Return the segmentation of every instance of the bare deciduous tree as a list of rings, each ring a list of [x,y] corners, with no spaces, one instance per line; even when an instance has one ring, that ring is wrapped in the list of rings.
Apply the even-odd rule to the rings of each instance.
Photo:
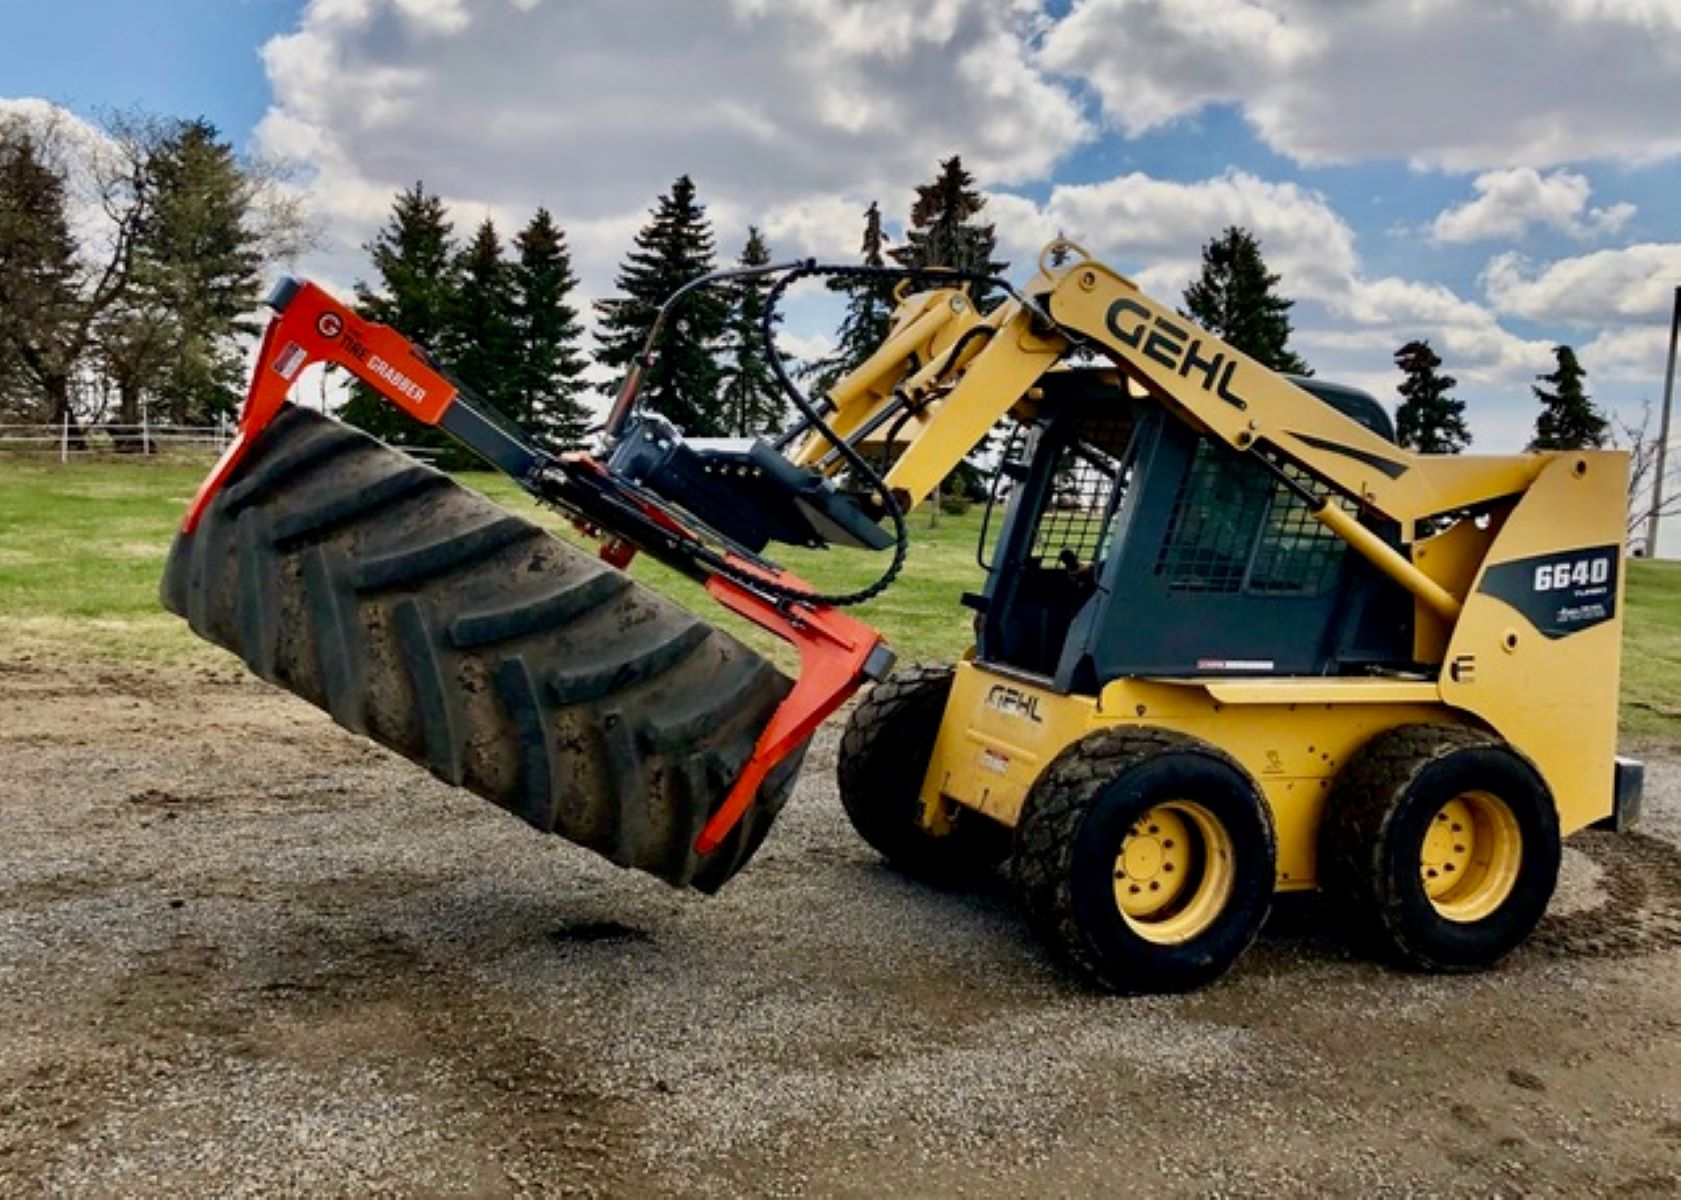
[[[1653,430],[1653,406],[1649,400],[1642,403],[1640,419],[1631,423],[1619,416],[1615,418],[1614,444],[1630,452],[1627,530],[1631,549],[1635,554],[1655,555],[1657,548],[1644,545],[1647,523],[1653,514],[1658,466],[1658,436]],[[1681,457],[1672,453],[1667,456],[1664,470],[1663,499],[1656,510],[1661,519],[1681,512]]]

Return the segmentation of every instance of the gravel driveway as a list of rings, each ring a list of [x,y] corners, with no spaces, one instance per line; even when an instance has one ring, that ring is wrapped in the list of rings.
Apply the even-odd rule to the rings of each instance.
[[[1281,900],[1261,942],[1222,985],[1185,998],[1107,999],[1072,986],[1026,935],[1001,886],[959,895],[930,892],[887,871],[846,827],[833,792],[833,731],[816,744],[794,801],[755,864],[714,900],[679,893],[549,838],[338,729],[305,704],[229,670],[150,674],[22,663],[0,668],[0,1194],[450,1193],[1099,1195],[1118,1191],[1674,1195],[1681,1176],[1681,763],[1653,762],[1645,834],[1574,838],[1555,909],[1535,941],[1496,972],[1452,980],[1400,975],[1350,955],[1311,896]]]

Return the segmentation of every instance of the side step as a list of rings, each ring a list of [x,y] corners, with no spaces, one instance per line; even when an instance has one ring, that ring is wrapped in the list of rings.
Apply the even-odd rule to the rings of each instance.
[[[238,654],[255,673],[327,710],[336,721],[546,830],[674,884],[714,892],[752,856],[792,787],[804,748],[779,767],[728,840],[704,858],[692,849],[698,832],[723,798],[792,682],[737,640],[540,528],[361,433],[308,410],[288,406],[190,534],[177,536],[169,557],[161,598],[199,635]]]

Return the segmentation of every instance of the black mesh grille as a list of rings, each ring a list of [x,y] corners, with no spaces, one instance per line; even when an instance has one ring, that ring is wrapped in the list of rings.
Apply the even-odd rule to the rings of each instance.
[[[1043,563],[1059,563],[1088,566],[1101,556],[1120,496],[1116,486],[1132,423],[1124,418],[1082,420],[1075,439],[1059,453],[1050,490],[1036,530],[1030,554]],[[1067,563],[1069,555],[1077,562]]]
[[[1314,519],[1302,500],[1258,465],[1203,440],[1199,445],[1175,497],[1166,535],[1153,570],[1175,590],[1223,593],[1246,591],[1263,594],[1319,595],[1335,583],[1345,548],[1341,539]]]
[[[1275,485],[1247,583],[1249,591],[1276,594],[1319,595],[1335,584],[1347,546],[1342,539],[1314,518],[1302,498],[1279,483]],[[1299,481],[1307,479],[1297,468],[1286,466],[1286,472]]]

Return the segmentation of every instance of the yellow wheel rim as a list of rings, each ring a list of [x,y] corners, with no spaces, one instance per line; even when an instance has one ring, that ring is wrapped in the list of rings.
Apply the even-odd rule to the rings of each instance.
[[[1420,870],[1426,895],[1438,913],[1447,920],[1462,923],[1476,922],[1492,914],[1511,896],[1522,860],[1522,837],[1516,820],[1506,803],[1489,792],[1473,791],[1451,799],[1434,814],[1428,824],[1420,854]]]
[[[1115,863],[1115,897],[1123,919],[1136,934],[1153,943],[1167,945],[1187,942],[1210,927],[1225,907],[1234,887],[1233,842],[1222,824],[1204,807],[1191,801],[1171,801],[1152,808],[1136,821],[1122,844]]]

